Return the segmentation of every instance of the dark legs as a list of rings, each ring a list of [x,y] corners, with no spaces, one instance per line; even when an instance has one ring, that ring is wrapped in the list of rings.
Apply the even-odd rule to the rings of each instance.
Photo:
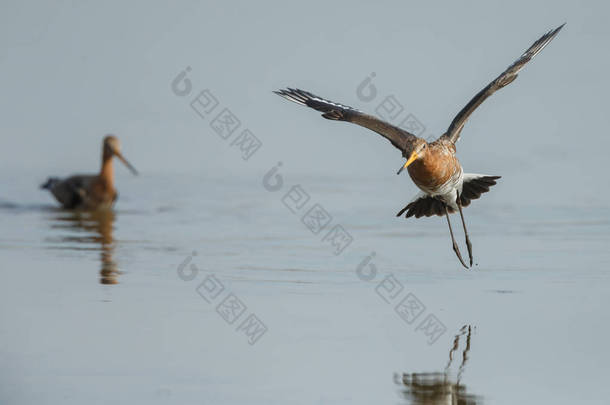
[[[461,202],[459,194],[458,195],[457,199],[456,203],[457,203],[461,219],[463,226],[467,248],[468,250],[470,266],[474,265],[473,264],[472,246],[469,237],[465,223],[464,217],[463,215]]]
[[[449,372],[453,359],[454,353],[458,350],[460,338],[468,332],[467,341],[467,348],[470,349],[470,341],[471,325],[464,325],[460,330],[458,334],[454,338],[453,346],[449,353],[449,359],[447,364],[445,368],[445,375]],[[464,358],[464,352],[463,355]],[[462,366],[459,367],[462,368]]]
[[[471,346],[471,327],[472,326],[468,325],[468,332],[466,340],[466,346],[462,354],[462,361],[459,367],[458,373],[457,376],[457,382],[458,386],[459,386],[465,366],[468,360],[468,356]]]
[[[457,377],[456,386],[460,386],[461,379],[467,362],[469,358],[469,352],[471,348],[471,335],[472,329],[471,325],[464,325],[454,339],[453,346],[449,353],[449,360],[445,368],[444,373],[446,377],[449,375],[454,355],[458,349],[460,345],[460,338],[466,334],[466,344],[464,349],[462,353],[462,359],[457,373]]]
[[[460,261],[465,268],[468,269],[468,267],[465,263],[462,257],[457,244],[455,240],[450,221],[449,217],[449,213],[446,204],[442,204],[444,205],[445,213],[447,220],[452,241],[453,247],[453,249],[457,256]]]
[[[450,221],[447,203],[441,197],[428,195],[425,199],[420,198],[420,199],[411,202],[398,212],[397,216],[401,216],[406,210],[412,209],[407,213],[407,217],[414,215],[417,219],[422,216],[438,215],[442,215],[441,205],[443,207],[451,235],[453,250],[464,267],[468,269],[469,267],[464,261],[455,239]],[[457,197],[456,202],[460,215],[465,237],[468,253],[470,266],[473,265],[472,245],[468,233],[463,213],[460,194],[456,193]],[[451,203],[452,211],[454,206]]]

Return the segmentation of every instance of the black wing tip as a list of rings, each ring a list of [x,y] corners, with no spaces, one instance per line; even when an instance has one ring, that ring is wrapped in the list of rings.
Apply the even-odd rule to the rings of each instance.
[[[540,50],[543,48],[555,38],[555,37],[562,29],[566,24],[566,22],[565,22],[556,28],[549,30],[545,35],[544,34],[540,40],[542,46]]]
[[[526,62],[528,61],[545,48],[555,37],[559,32],[566,24],[564,23],[556,28],[550,30],[543,35],[523,54],[522,58],[526,58]]]
[[[348,106],[330,101],[305,90],[287,87],[288,88],[274,91],[274,93],[288,100],[301,105],[307,106],[323,113],[322,116],[327,119],[334,120],[347,120],[346,116],[353,112],[358,112],[358,110]]]
[[[563,27],[568,23],[566,22],[555,28],[551,29],[544,34],[541,38],[541,40],[551,39],[555,37],[559,31],[561,31]]]
[[[292,93],[289,88],[284,89],[275,90],[272,92],[280,96],[290,95]]]
[[[300,95],[312,97],[316,97],[313,94],[304,90],[297,88],[286,87],[286,88],[273,91],[273,93],[281,95],[287,94],[294,95]]]
[[[274,91],[272,92],[288,100],[296,103],[302,105],[307,105],[306,102],[312,98],[302,90],[290,88],[287,88]]]
[[[297,88],[293,88],[287,87],[287,88],[274,91],[272,92],[284,98],[297,102],[304,105],[306,101],[313,99],[318,97],[311,93]]]
[[[567,23],[568,22],[564,22],[564,23],[557,27],[557,28],[550,30],[547,34],[548,37],[552,38],[556,36]]]

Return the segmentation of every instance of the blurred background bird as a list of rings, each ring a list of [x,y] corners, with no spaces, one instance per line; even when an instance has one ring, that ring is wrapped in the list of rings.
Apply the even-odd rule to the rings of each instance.
[[[58,202],[62,204],[63,208],[70,209],[91,210],[111,208],[118,197],[118,193],[115,187],[114,180],[114,174],[113,157],[116,157],[123,162],[134,175],[138,174],[137,170],[123,157],[120,147],[120,143],[117,137],[113,135],[106,135],[103,141],[102,154],[102,163],[100,172],[96,175],[74,175],[64,179],[60,179],[55,177],[51,177],[40,187],[50,191]]]

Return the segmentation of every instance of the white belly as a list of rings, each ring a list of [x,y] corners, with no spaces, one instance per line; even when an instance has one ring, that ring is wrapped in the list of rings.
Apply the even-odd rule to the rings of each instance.
[[[461,193],[463,184],[463,171],[460,166],[460,170],[445,183],[439,187],[433,190],[420,186],[418,186],[422,192],[426,194],[437,198],[441,200],[451,207],[457,210],[457,206],[456,202],[458,193]]]

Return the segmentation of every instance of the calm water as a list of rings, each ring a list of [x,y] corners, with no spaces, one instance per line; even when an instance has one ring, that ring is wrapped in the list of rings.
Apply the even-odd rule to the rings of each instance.
[[[557,403],[608,403],[610,350],[606,310],[610,304],[610,223],[606,206],[535,206],[502,192],[502,186],[465,210],[477,265],[465,272],[453,254],[444,218],[406,220],[393,217],[415,191],[406,178],[318,178],[286,173],[281,189],[273,192],[262,186],[263,172],[232,178],[145,174],[137,178],[120,175],[120,197],[114,213],[96,214],[62,212],[45,192],[35,189],[44,174],[31,173],[17,181],[4,177],[0,206],[1,303],[0,308],[0,402],[26,404],[139,403],[162,404],[246,404]],[[314,234],[301,219],[317,203],[332,217],[325,228]],[[300,209],[283,196],[297,183],[310,198]],[[346,246],[326,234],[340,224],[353,240]]]

